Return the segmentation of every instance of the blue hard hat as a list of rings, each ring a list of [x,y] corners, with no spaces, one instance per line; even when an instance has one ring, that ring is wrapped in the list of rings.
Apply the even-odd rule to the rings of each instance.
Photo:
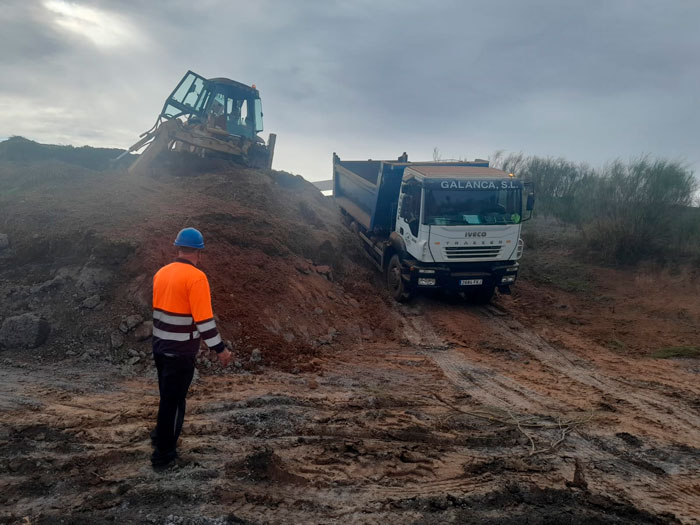
[[[204,249],[204,242],[203,237],[200,231],[194,228],[189,227],[181,230],[178,234],[174,242],[174,246],[187,247],[197,249]]]

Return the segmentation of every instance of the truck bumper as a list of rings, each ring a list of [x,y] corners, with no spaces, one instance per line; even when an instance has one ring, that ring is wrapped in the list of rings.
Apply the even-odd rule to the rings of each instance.
[[[492,263],[488,265],[467,263],[457,266],[449,266],[422,264],[414,264],[406,266],[404,278],[413,289],[443,289],[449,291],[458,292],[481,287],[497,287],[502,291],[507,293],[509,287],[517,281],[519,265],[516,261],[504,261],[496,264]]]

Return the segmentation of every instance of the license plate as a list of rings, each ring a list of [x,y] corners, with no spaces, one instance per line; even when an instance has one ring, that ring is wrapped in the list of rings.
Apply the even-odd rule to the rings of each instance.
[[[463,286],[478,285],[482,285],[483,283],[483,279],[462,279],[464,280],[460,280],[460,285]]]

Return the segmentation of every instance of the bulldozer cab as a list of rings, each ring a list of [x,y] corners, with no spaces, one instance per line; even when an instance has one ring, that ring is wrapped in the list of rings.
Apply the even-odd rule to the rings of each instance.
[[[185,117],[190,121],[197,121],[216,131],[227,134],[245,137],[254,141],[263,142],[256,134],[263,130],[262,109],[259,93],[256,88],[225,78],[206,79],[189,70],[166,101],[160,116],[166,119]]]

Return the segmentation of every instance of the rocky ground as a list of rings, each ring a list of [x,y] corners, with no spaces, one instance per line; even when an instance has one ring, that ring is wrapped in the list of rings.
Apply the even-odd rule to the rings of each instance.
[[[498,296],[490,307],[474,307],[459,298],[424,297],[402,307],[385,298],[379,277],[364,260],[333,205],[300,178],[282,172],[262,173],[215,161],[192,164],[179,159],[142,178],[59,163],[0,162],[0,425],[0,522],[13,523],[696,523],[700,514],[700,312],[699,289],[691,269],[672,273],[649,269],[605,269],[586,263],[563,248],[552,223],[530,228],[523,277],[513,296]],[[155,473],[147,462],[158,397],[149,350],[149,284],[152,273],[172,257],[172,236],[186,224],[202,228],[208,243],[203,269],[209,274],[222,332],[236,347],[235,362],[225,370],[202,353],[189,401],[178,466]]]

